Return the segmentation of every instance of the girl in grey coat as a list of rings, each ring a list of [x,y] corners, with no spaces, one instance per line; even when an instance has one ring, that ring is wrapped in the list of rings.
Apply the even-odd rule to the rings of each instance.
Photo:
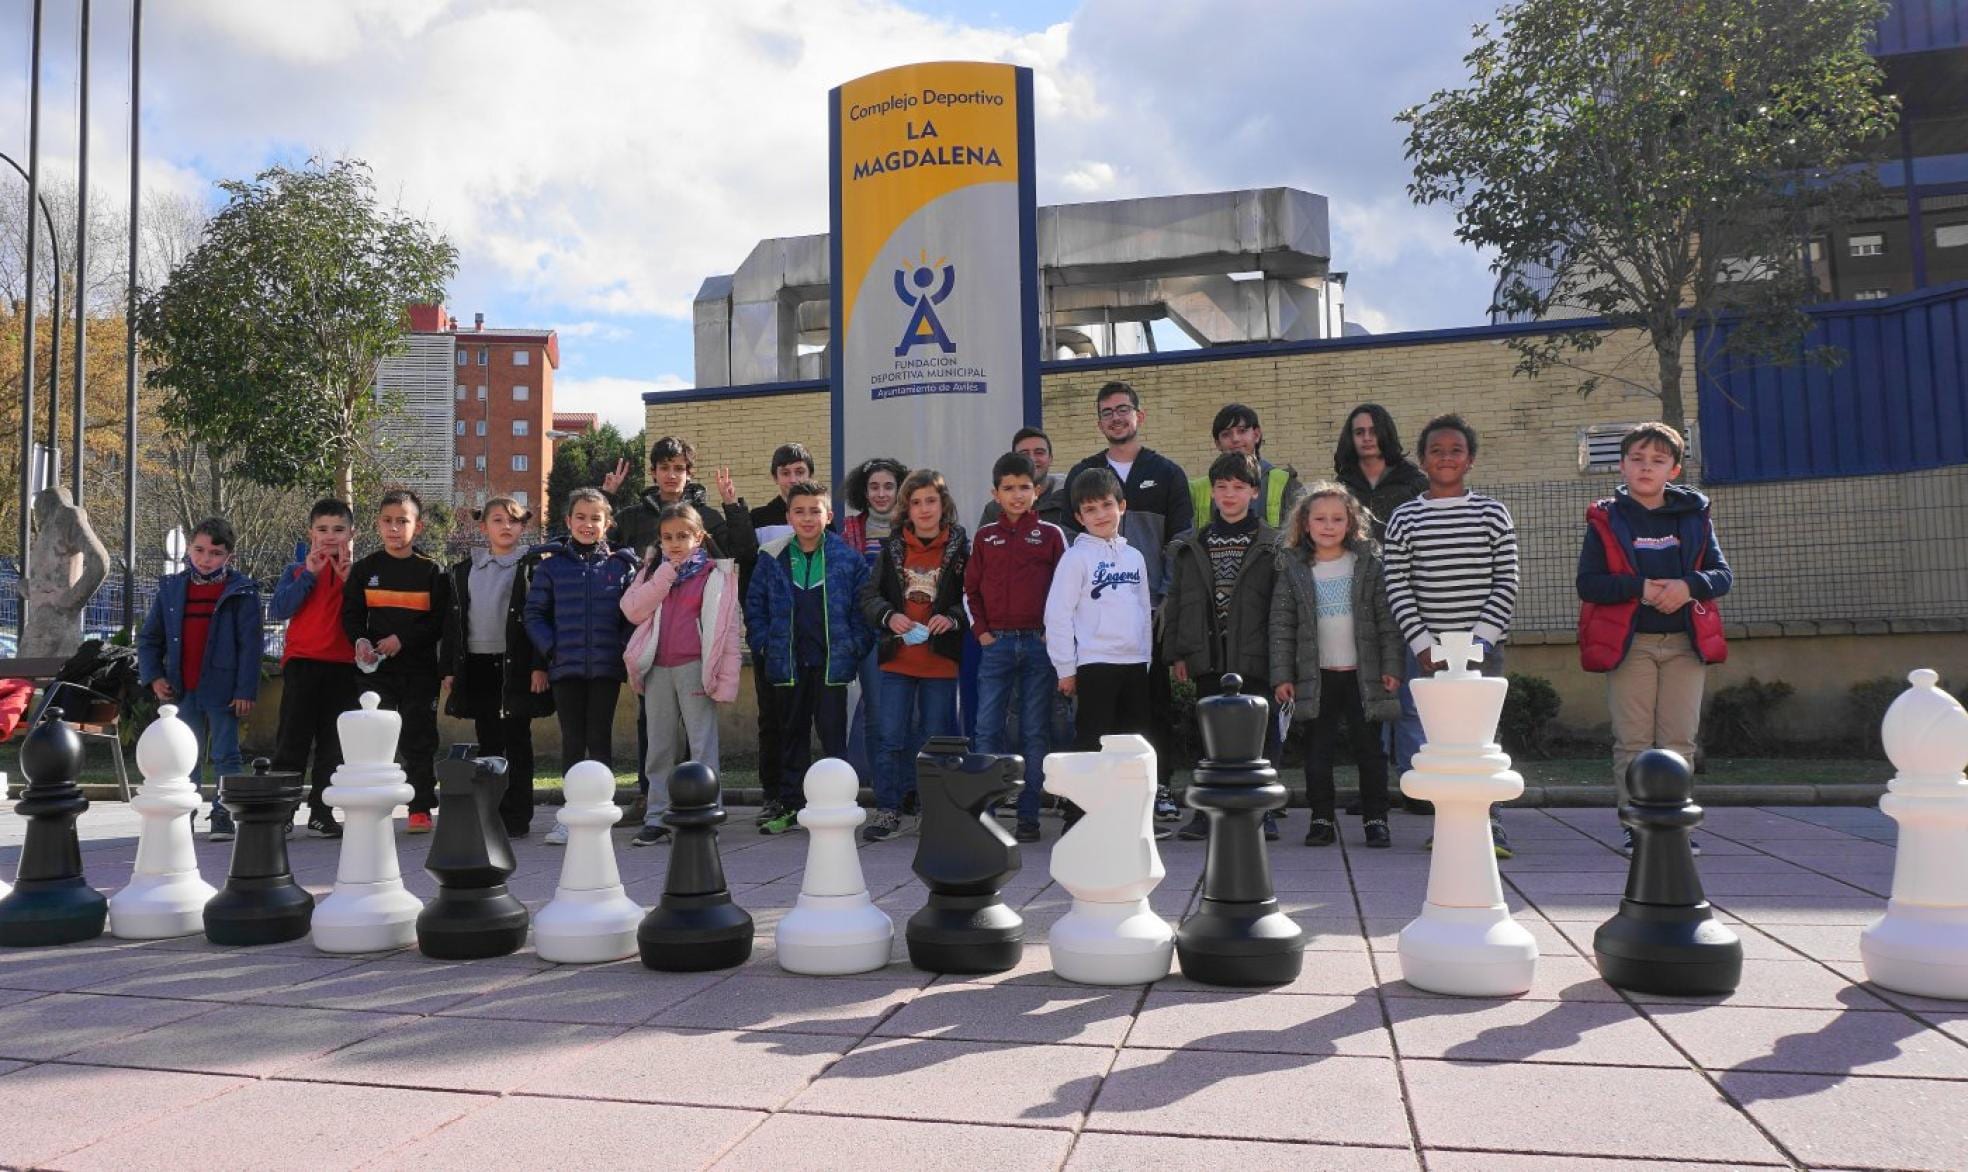
[[[1381,565],[1374,553],[1365,511],[1343,485],[1326,482],[1314,485],[1291,509],[1278,558],[1270,615],[1270,671],[1279,705],[1292,704],[1295,723],[1309,726],[1305,748],[1306,791],[1312,817],[1305,844],[1323,847],[1337,841],[1333,768],[1335,746],[1344,730],[1358,766],[1365,845],[1382,849],[1392,844],[1388,826],[1388,767],[1377,722],[1399,717],[1398,690],[1403,669],[1403,646],[1387,602]]]

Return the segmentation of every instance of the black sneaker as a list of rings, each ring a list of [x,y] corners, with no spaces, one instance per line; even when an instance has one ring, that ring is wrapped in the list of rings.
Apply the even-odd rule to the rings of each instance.
[[[1500,820],[1492,818],[1490,822],[1491,835],[1495,857],[1500,860],[1508,860],[1515,856]]]
[[[904,795],[901,802],[899,813],[904,816],[915,817],[920,815],[920,803],[918,791],[911,790]]]
[[[526,825],[508,826],[506,832],[509,839],[523,839],[530,836],[530,824]]]
[[[1696,857],[1701,857],[1702,851],[1699,842],[1691,837],[1689,841],[1689,845],[1692,855]]]
[[[1175,821],[1181,819],[1181,808],[1175,801],[1169,788],[1164,786],[1157,788],[1154,812],[1155,819],[1159,821]]]
[[[212,808],[209,819],[208,842],[226,842],[233,841],[235,837],[235,828],[231,813],[222,806],[215,803]]]
[[[1177,832],[1176,837],[1184,841],[1203,841],[1209,837],[1209,821],[1203,812],[1195,811],[1189,821]]]
[[[1383,819],[1366,820],[1363,825],[1366,847],[1379,849],[1391,847],[1391,835],[1388,825]]]
[[[1035,820],[1028,821],[1022,820],[1017,823],[1013,836],[1015,841],[1019,843],[1035,843],[1040,842],[1042,838],[1040,824]]]
[[[1303,843],[1308,846],[1331,846],[1337,841],[1337,832],[1335,824],[1330,818],[1313,818]]]
[[[647,846],[668,842],[673,834],[668,826],[644,824],[628,845],[636,847]]]
[[[776,800],[768,800],[762,806],[755,820],[755,825],[762,829],[766,824],[782,817],[785,812],[783,803]]]
[[[1262,818],[1262,828],[1265,841],[1274,842],[1279,840],[1280,834],[1278,819],[1276,812],[1266,812]]]
[[[871,816],[861,835],[863,841],[869,843],[881,842],[899,832],[900,816],[897,811],[877,809]]]
[[[325,839],[339,839],[343,837],[343,827],[331,816],[323,816],[317,815],[308,821],[306,829],[309,837]]]
[[[1634,839],[1630,829],[1622,827],[1622,841],[1618,851],[1623,855],[1630,858],[1634,850]]]

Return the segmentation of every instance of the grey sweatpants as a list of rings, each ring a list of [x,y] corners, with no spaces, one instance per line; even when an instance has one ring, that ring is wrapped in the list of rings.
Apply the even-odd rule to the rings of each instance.
[[[695,660],[673,667],[653,666],[645,679],[643,702],[649,741],[643,769],[650,782],[645,825],[661,825],[661,817],[668,805],[668,784],[670,770],[682,760],[692,760],[719,770],[719,734],[716,702],[704,692],[702,661]]]

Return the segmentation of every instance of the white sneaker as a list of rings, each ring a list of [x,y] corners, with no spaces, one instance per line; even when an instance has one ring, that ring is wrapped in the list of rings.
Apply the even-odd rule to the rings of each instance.
[[[541,840],[548,845],[563,846],[567,844],[569,837],[568,831],[565,825],[557,821]]]

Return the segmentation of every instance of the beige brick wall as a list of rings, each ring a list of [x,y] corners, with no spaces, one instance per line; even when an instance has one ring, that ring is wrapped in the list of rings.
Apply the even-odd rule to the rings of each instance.
[[[700,476],[708,483],[716,466],[729,465],[739,491],[753,507],[768,500],[773,492],[770,465],[773,449],[786,442],[801,442],[812,452],[818,465],[814,472],[823,484],[831,477],[831,429],[828,394],[824,390],[803,393],[702,401],[664,401],[646,406],[647,436],[652,440],[664,434],[682,435],[697,447]]]

